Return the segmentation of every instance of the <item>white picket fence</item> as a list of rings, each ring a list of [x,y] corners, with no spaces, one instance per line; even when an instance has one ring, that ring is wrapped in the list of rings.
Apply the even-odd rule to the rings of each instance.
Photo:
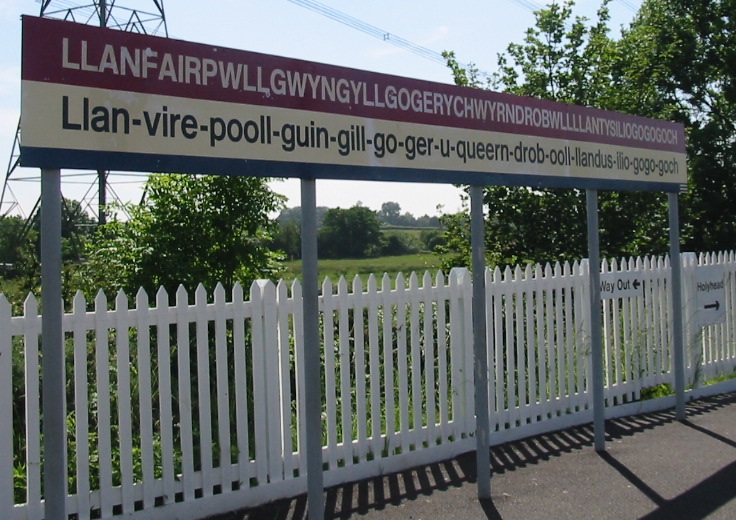
[[[173,301],[160,289],[152,306],[146,293],[140,290],[132,304],[122,292],[110,303],[101,292],[90,307],[80,293],[63,319],[67,353],[68,512],[79,518],[197,518],[306,492],[303,389],[306,377],[323,378],[323,455],[327,487],[447,458],[474,449],[473,359],[470,275],[464,270],[453,270],[447,278],[444,274],[361,280],[324,281],[320,303],[324,374],[304,374],[300,283],[255,282],[247,299],[238,285],[228,297],[220,285],[211,296],[200,286],[192,297],[182,288]],[[588,263],[487,270],[487,328],[491,444],[591,421]],[[0,295],[0,415],[14,420],[0,420],[0,518],[37,520],[43,517],[40,369],[41,318],[35,298],[28,296],[22,316],[12,316],[9,302]],[[603,264],[603,271],[635,272],[644,285],[642,295],[603,301],[607,416],[642,410],[641,389],[672,383],[670,271],[667,259],[646,258]],[[688,381],[733,373],[736,363],[736,257],[732,254],[682,256]],[[692,282],[697,264],[724,264],[727,322],[695,331]],[[654,408],[672,404],[662,399]]]

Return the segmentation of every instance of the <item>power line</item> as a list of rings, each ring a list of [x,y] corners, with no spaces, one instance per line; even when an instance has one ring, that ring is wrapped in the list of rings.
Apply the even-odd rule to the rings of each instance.
[[[404,49],[424,58],[441,64],[446,65],[447,61],[442,54],[417,44],[356,18],[314,0],[288,0],[289,2],[311,10],[326,17],[393,45]],[[490,74],[483,71],[477,71],[481,76],[490,77]],[[462,66],[469,67],[469,64],[461,64]]]

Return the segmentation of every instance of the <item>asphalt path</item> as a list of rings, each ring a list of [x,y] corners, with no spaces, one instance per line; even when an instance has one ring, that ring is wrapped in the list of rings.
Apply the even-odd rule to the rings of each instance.
[[[606,421],[607,450],[603,453],[594,452],[592,425],[543,435],[491,448],[492,480],[492,499],[478,501],[475,480],[475,453],[469,453],[454,459],[325,490],[325,518],[404,519],[502,519],[506,520],[561,519],[736,519],[736,394],[726,394],[688,403],[686,422],[676,421],[673,410]],[[219,516],[217,520],[307,519],[306,495],[260,507]]]

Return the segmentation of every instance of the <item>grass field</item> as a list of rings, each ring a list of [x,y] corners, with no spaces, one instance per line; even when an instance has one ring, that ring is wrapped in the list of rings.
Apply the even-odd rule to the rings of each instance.
[[[359,259],[320,259],[318,264],[319,274],[319,279],[322,280],[327,277],[334,281],[338,280],[340,276],[344,276],[350,281],[358,274],[366,279],[371,273],[376,275],[379,279],[387,272],[393,279],[401,271],[406,277],[413,271],[423,274],[427,270],[435,273],[439,268],[439,258],[432,253],[419,253],[421,254]],[[282,278],[288,281],[301,277],[301,260],[285,262],[286,270]]]

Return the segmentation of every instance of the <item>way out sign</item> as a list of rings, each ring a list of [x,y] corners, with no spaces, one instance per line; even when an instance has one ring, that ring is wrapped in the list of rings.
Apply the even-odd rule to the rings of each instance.
[[[697,326],[702,327],[725,322],[725,277],[724,270],[722,265],[705,265],[696,268],[695,287],[695,296],[697,308],[696,317]]]
[[[635,272],[608,272],[600,274],[600,293],[602,299],[610,299],[630,297],[640,297],[643,293],[643,283],[640,278],[642,274]]]

